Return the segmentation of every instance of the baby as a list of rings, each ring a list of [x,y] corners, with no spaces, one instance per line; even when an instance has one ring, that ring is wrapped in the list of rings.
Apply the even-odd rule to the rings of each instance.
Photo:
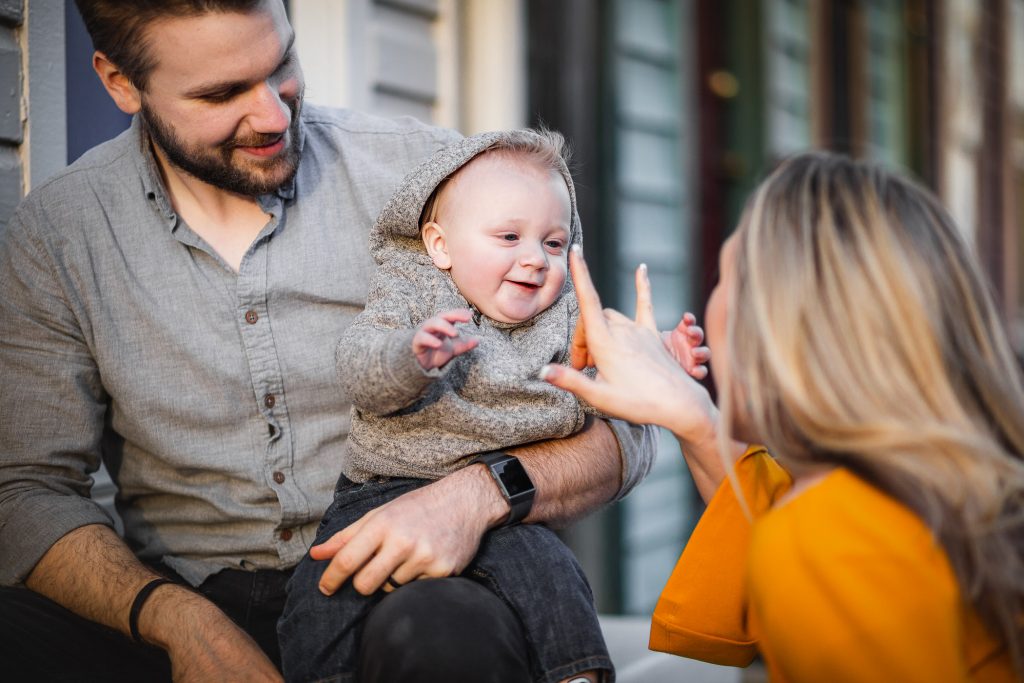
[[[523,130],[480,134],[441,150],[408,177],[382,211],[371,233],[371,251],[380,266],[371,284],[366,308],[342,337],[337,350],[338,375],[353,404],[351,433],[336,496],[317,533],[317,545],[389,500],[473,463],[482,453],[484,462],[519,471],[504,486],[512,510],[507,524],[488,533],[463,575],[478,581],[504,599],[521,620],[529,646],[533,679],[559,679],[612,667],[597,620],[590,589],[572,553],[546,525],[514,525],[528,513],[533,493],[529,478],[514,459],[495,451],[535,441],[564,437],[582,429],[589,409],[572,396],[536,378],[540,369],[550,362],[566,362],[578,312],[575,294],[567,275],[567,253],[582,240],[572,180],[563,157],[563,139],[555,132]],[[348,583],[329,598],[317,591],[317,581],[326,563],[306,558],[295,572],[281,629],[286,676],[290,661],[317,661],[325,647],[350,649],[349,672],[354,670],[361,619],[383,593],[363,597]],[[303,611],[333,621],[331,643],[315,643],[301,627]],[[692,337],[682,348],[695,347],[701,339]]]

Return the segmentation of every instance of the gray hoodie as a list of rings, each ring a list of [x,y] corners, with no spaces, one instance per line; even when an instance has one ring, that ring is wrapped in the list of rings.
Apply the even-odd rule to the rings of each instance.
[[[539,440],[564,437],[578,431],[584,424],[585,407],[572,395],[537,379],[537,372],[549,362],[566,363],[578,308],[570,277],[558,299],[547,309],[522,324],[497,323],[476,311],[459,292],[449,274],[435,267],[420,240],[419,221],[424,204],[439,184],[480,153],[494,146],[507,133],[493,132],[465,138],[439,151],[407,177],[379,215],[370,235],[371,252],[379,266],[370,286],[367,306],[341,338],[335,354],[340,379],[353,404],[352,425],[342,471],[352,481],[364,481],[375,476],[438,479],[462,467],[476,454]],[[478,346],[436,370],[424,371],[412,352],[412,339],[419,325],[434,314],[454,308],[474,309],[473,321],[457,327],[480,340]],[[563,163],[561,171],[568,188],[571,205],[570,245],[582,242],[572,178]]]

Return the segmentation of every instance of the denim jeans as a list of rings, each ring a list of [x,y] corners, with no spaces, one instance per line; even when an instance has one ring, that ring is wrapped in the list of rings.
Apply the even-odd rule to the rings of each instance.
[[[475,558],[461,574],[496,595],[514,614],[525,638],[530,681],[553,683],[577,673],[594,669],[605,669],[605,680],[613,681],[613,669],[598,622],[589,584],[571,552],[547,526],[529,524],[495,529],[486,534]],[[380,592],[370,596],[360,595],[348,581],[330,598],[320,593],[316,585],[328,561],[315,561],[307,556],[301,561],[288,584],[288,596],[278,630],[282,651],[283,672],[289,680],[355,681],[358,656],[366,615],[387,594]],[[405,493],[431,482],[417,479],[391,479],[355,484],[343,476],[317,533],[316,543],[321,543],[377,507]],[[465,657],[464,645],[453,635],[445,651],[437,651],[437,656]],[[409,585],[394,592],[399,595]]]

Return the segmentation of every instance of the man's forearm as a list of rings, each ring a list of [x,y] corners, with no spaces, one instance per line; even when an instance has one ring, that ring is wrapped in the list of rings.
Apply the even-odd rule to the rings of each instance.
[[[116,533],[108,527],[100,525],[87,525],[71,531],[55,543],[37,564],[25,581],[26,586],[81,616],[129,635],[129,615],[133,601],[141,588],[160,575],[139,561]],[[155,590],[146,602],[138,621],[139,632],[144,640],[167,649],[175,639],[174,632],[180,627],[193,630],[199,629],[207,618],[227,620],[217,607],[195,592],[182,586],[166,585]],[[162,618],[161,614],[173,614],[175,619]]]
[[[159,587],[151,594],[139,616],[138,629],[143,640],[168,651],[175,680],[222,680],[229,675],[242,680],[280,680],[276,670],[254,641],[231,621],[218,607],[196,592],[182,586],[167,584]],[[87,525],[68,533],[50,548],[26,579],[26,586],[83,617],[130,635],[129,616],[132,604],[139,590],[158,575],[139,561],[112,529],[101,525]]]
[[[586,515],[611,501],[619,490],[622,476],[622,457],[619,444],[612,430],[604,420],[589,418],[584,429],[571,437],[543,442],[510,450],[522,461],[537,489],[537,496],[526,522],[544,522],[554,526],[564,526]]]
[[[87,525],[71,531],[55,543],[40,560],[24,582],[28,588],[47,597],[85,618],[105,625],[127,634],[129,609],[136,594],[149,581],[160,576],[140,562],[111,528],[100,525]]]

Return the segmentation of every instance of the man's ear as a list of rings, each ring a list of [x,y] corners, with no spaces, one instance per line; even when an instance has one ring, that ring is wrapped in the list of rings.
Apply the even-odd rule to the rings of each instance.
[[[421,232],[421,236],[427,252],[431,258],[435,266],[442,270],[447,270],[451,268],[451,259],[448,252],[446,236],[442,227],[435,222],[431,221],[423,225]]]
[[[128,114],[132,115],[138,112],[141,107],[141,96],[137,88],[132,84],[130,80],[114,63],[110,61],[104,53],[98,51],[93,54],[93,67],[105,88],[119,109]]]

